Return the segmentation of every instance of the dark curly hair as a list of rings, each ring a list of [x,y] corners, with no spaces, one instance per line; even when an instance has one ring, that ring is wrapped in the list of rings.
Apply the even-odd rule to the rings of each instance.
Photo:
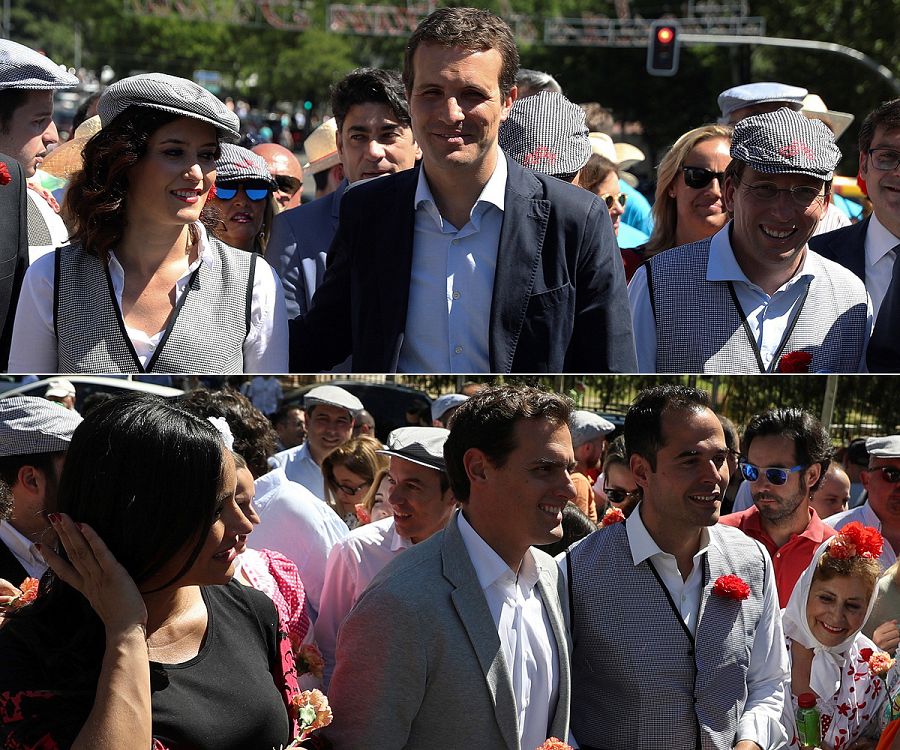
[[[129,185],[128,176],[130,171],[146,154],[148,141],[155,131],[183,116],[145,107],[131,106],[104,127],[85,144],[83,152],[84,169],[73,175],[64,200],[63,213],[73,225],[71,240],[80,243],[84,250],[103,259],[121,242],[126,224],[126,204]],[[217,221],[208,208],[204,208],[200,218],[210,231]]]

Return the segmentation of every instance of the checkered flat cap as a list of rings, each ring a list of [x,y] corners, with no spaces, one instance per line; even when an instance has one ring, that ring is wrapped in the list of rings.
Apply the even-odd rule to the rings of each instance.
[[[788,108],[782,108],[774,112],[747,117],[734,126],[731,149],[732,158],[740,160],[758,172],[765,174],[799,174],[830,181],[841,156],[832,132],[822,121],[808,118]]]
[[[50,90],[70,88],[78,85],[79,79],[55,63],[47,57],[30,48],[3,38],[0,42],[0,90],[11,89]]]
[[[228,142],[235,142],[240,139],[240,121],[237,115],[226,107],[224,103],[204,88],[189,80],[160,73],[148,73],[125,78],[111,85],[102,95],[98,103],[98,111],[103,127],[107,126],[120,114],[132,106],[147,107],[201,120],[216,127],[222,140]]]
[[[506,120],[501,125],[499,131],[499,145],[507,155],[523,166],[535,172],[551,175],[568,175],[576,172],[588,162],[592,152],[584,111],[561,94],[553,92],[542,92],[515,101]]]
[[[266,161],[262,157],[243,147],[227,143],[222,143],[220,157],[216,162],[217,177],[215,182],[222,183],[253,180],[267,183],[273,189],[277,188],[277,184],[270,172]]]
[[[0,399],[0,456],[49,453],[67,450],[75,429],[83,419],[78,413],[59,404],[42,398],[21,396]]]

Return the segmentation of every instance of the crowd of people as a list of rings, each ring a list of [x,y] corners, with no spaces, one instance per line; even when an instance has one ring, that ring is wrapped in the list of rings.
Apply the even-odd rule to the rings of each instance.
[[[8,748],[154,748],[158,750],[276,750],[289,745],[340,749],[465,747],[654,749],[665,746],[747,750],[810,746],[798,728],[798,707],[813,700],[823,750],[890,748],[900,720],[899,612],[900,435],[883,435],[836,447],[824,425],[802,409],[779,406],[751,417],[741,435],[700,390],[674,384],[641,390],[628,410],[623,429],[555,393],[529,385],[491,385],[434,399],[430,425],[395,428],[383,444],[371,433],[363,402],[336,384],[309,389],[302,403],[264,413],[238,390],[199,388],[168,399],[136,392],[94,400],[77,413],[57,383],[49,397],[0,398],[0,740]],[[276,431],[290,409],[292,428]]]
[[[892,322],[900,310],[893,280],[895,249],[900,242],[900,207],[895,200],[900,162],[900,99],[882,103],[867,114],[858,135],[859,181],[871,212],[835,193],[834,180],[842,155],[835,143],[854,117],[830,110],[807,89],[776,82],[740,85],[719,94],[720,123],[698,125],[677,139],[658,164],[652,208],[627,169],[645,156],[632,145],[612,142],[609,112],[596,103],[574,104],[550,75],[519,68],[519,53],[507,23],[486,10],[441,7],[423,20],[408,40],[401,71],[359,68],[333,83],[330,117],[305,140],[306,165],[278,143],[242,148],[239,120],[233,109],[191,81],[156,72],[130,76],[107,86],[71,141],[59,145],[51,116],[53,91],[76,85],[76,78],[30,48],[3,39],[3,79],[0,83],[0,152],[7,153],[0,204],[5,220],[4,254],[14,272],[3,277],[0,358],[10,372],[466,372],[886,372],[900,369]],[[33,178],[43,168],[68,179],[56,196],[42,193]],[[316,200],[299,206],[304,170],[315,178]]]

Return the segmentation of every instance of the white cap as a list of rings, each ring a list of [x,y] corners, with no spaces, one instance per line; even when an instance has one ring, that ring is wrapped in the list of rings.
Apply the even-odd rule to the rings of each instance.
[[[319,404],[324,404],[343,408],[348,410],[352,415],[364,409],[362,402],[350,392],[340,387],[331,385],[322,385],[312,389],[305,394],[304,401],[304,408],[308,409],[312,406]]]
[[[448,429],[432,427],[402,427],[394,430],[388,435],[388,447],[376,453],[402,458],[426,467],[446,472],[446,465],[443,452],[444,444],[450,433]]]
[[[461,404],[468,400],[468,396],[456,393],[442,395],[434,400],[431,405],[431,415],[433,420],[441,420],[448,410]]]
[[[57,397],[62,398],[70,396],[74,397],[76,394],[75,386],[69,380],[62,378],[49,380],[48,386],[45,392],[45,397]]]
[[[572,437],[573,447],[577,447],[598,437],[604,437],[615,430],[615,425],[599,415],[593,412],[585,410],[574,410],[571,415],[569,421],[569,426]]]
[[[900,457],[900,435],[889,435],[891,436],[875,437],[867,439],[865,445],[868,453],[870,457],[883,458],[895,458]]]

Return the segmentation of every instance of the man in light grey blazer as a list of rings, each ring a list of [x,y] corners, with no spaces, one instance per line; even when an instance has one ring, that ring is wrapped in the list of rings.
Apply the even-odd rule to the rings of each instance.
[[[445,529],[393,560],[373,581],[340,627],[329,697],[336,720],[326,733],[337,750],[424,750],[483,747],[495,750],[533,750],[551,736],[565,739],[568,733],[570,665],[560,600],[562,580],[553,559],[531,546],[561,539],[562,509],[576,494],[568,473],[575,462],[567,423],[571,406],[566,398],[526,386],[502,386],[484,390],[464,403],[454,415],[444,450],[451,486],[462,507]]]

